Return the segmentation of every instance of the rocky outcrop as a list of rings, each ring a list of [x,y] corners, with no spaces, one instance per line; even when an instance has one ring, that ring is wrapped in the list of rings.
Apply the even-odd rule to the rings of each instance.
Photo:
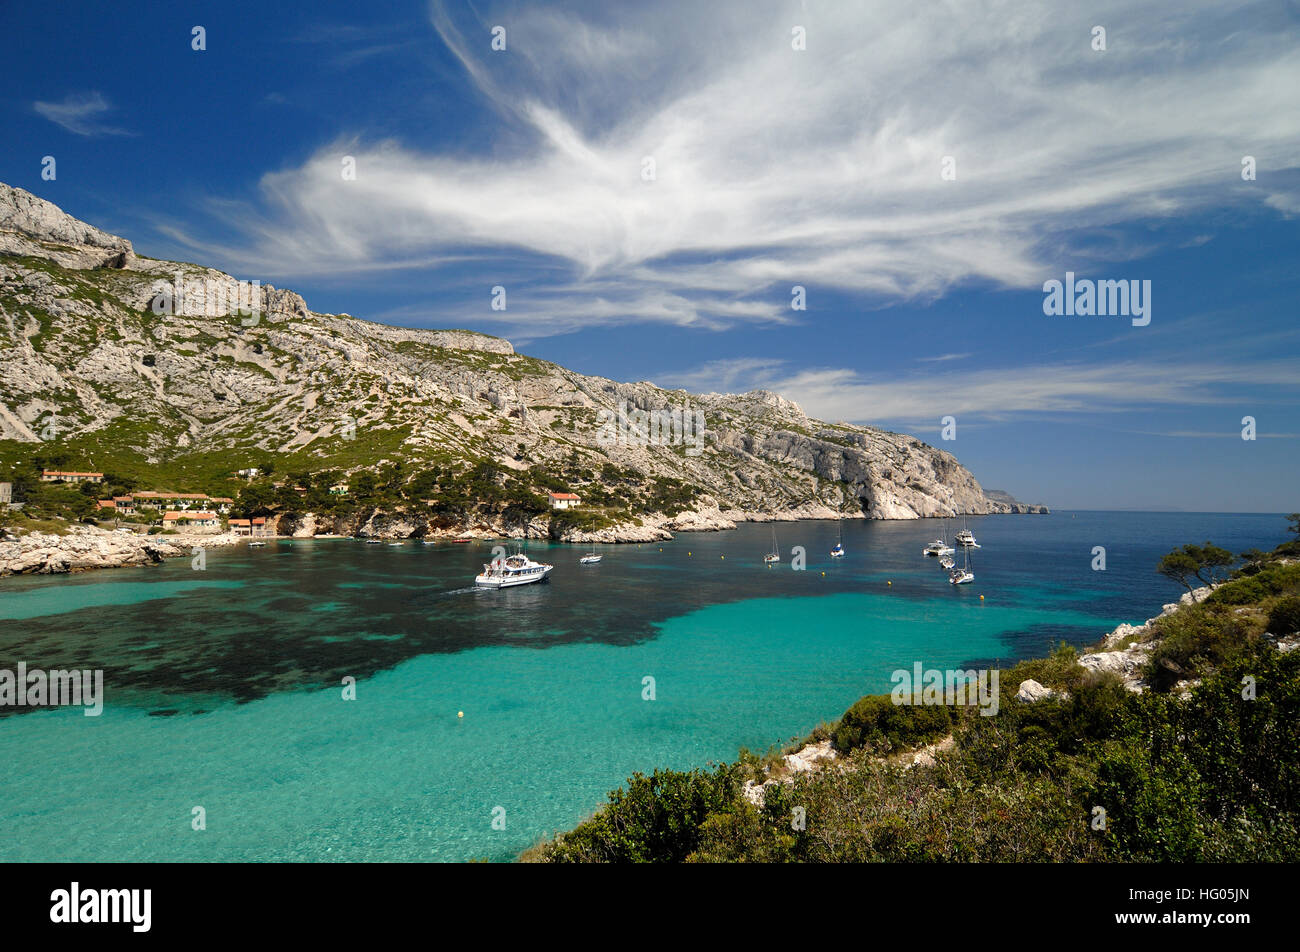
[[[136,259],[129,241],[96,228],[67,214],[56,206],[25,191],[0,183],[0,254],[29,256],[52,259],[67,268],[127,268]]]
[[[994,504],[1003,507],[1000,511],[1017,514],[1050,514],[1049,507],[1042,505],[1021,503],[1005,491],[988,489],[984,491],[986,497]]]
[[[110,532],[89,526],[71,526],[66,534],[32,532],[0,543],[0,577],[16,574],[59,574],[97,569],[156,564],[167,558],[191,556],[195,547],[211,548],[235,544],[238,540],[232,535],[200,535],[150,536]]]
[[[1033,679],[1028,679],[1020,684],[1016,697],[1023,702],[1032,703],[1044,700],[1068,698],[1068,693],[1050,688]]]
[[[820,769],[825,765],[834,763],[838,756],[830,741],[825,741],[806,745],[793,753],[782,756],[777,776],[771,776],[762,782],[746,781],[743,788],[743,796],[760,809],[764,806],[767,788],[779,783],[789,783],[795,775]]]

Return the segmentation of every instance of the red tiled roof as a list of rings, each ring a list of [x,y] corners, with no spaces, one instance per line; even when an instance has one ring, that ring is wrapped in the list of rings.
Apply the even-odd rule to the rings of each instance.
[[[102,477],[104,473],[94,472],[55,471],[47,470],[43,470],[43,475],[50,476],[71,476],[94,477]]]
[[[97,500],[97,504],[100,509],[116,509],[116,502],[113,500]]]
[[[184,519],[196,520],[201,519],[216,519],[218,515],[214,512],[204,511],[169,511],[163,515],[164,521],[174,521]]]
[[[249,519],[241,519],[233,518],[228,521],[230,526],[248,526],[251,524]]]
[[[580,498],[577,494],[571,493],[549,493],[550,498],[555,499],[577,500]]]

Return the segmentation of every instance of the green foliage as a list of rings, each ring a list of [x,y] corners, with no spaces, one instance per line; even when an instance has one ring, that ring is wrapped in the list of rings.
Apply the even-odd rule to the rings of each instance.
[[[688,858],[699,846],[702,825],[711,815],[741,809],[739,794],[741,788],[740,769],[733,765],[722,765],[712,772],[698,769],[687,772],[656,770],[650,777],[635,773],[625,788],[611,793],[608,805],[587,821],[544,848],[544,858],[551,862],[679,862]]]
[[[948,734],[953,724],[953,715],[948,705],[925,705],[895,704],[891,695],[870,695],[862,698],[847,711],[831,734],[832,745],[839,751],[846,752],[863,748],[875,753],[887,753],[896,749],[920,746],[930,743]]]
[[[1224,663],[1252,647],[1261,634],[1259,622],[1255,618],[1224,609],[1197,605],[1187,606],[1175,613],[1156,620],[1152,625],[1154,637],[1159,641],[1148,662],[1147,677],[1155,691],[1167,691],[1180,680],[1195,679],[1221,667]]]
[[[1286,635],[1300,631],[1300,597],[1292,595],[1281,599],[1273,606],[1268,615],[1267,632],[1279,635]]]
[[[1173,550],[1162,558],[1157,567],[1157,572],[1178,582],[1190,591],[1194,591],[1193,578],[1203,586],[1214,585],[1223,578],[1226,569],[1236,563],[1236,557],[1230,552],[1207,541],[1204,545],[1186,544],[1180,549]]]

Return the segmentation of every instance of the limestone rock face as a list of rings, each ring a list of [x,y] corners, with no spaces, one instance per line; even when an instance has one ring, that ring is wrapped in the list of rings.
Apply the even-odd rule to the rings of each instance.
[[[56,206],[26,191],[0,183],[0,254],[20,255],[49,258],[69,268],[128,268],[134,259],[132,245],[128,240],[107,233],[67,214]]]
[[[1106,651],[1083,655],[1078,659],[1078,663],[1088,670],[1099,672],[1111,672],[1119,676],[1127,689],[1140,694],[1144,688],[1141,671],[1149,659],[1154,646],[1150,643],[1134,644],[1126,650]]]
[[[190,555],[195,546],[210,548],[234,544],[237,540],[231,535],[201,535],[150,536],[112,532],[89,526],[71,526],[66,535],[33,532],[0,543],[0,577],[15,574],[58,574],[96,569],[155,564],[165,559]]]

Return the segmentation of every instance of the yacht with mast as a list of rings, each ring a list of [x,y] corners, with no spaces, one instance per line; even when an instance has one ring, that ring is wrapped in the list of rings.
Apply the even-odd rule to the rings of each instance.
[[[844,557],[846,553],[842,543],[842,518],[838,521],[837,530],[837,541],[830,551],[831,558],[840,558]]]
[[[974,575],[969,566],[969,547],[963,547],[964,557],[962,568],[954,568],[949,571],[949,582],[955,585],[966,584],[974,581]]]
[[[781,560],[776,535],[775,525],[773,523],[772,532],[772,542],[771,549],[768,554],[764,556],[764,562],[768,564],[779,563]]]

